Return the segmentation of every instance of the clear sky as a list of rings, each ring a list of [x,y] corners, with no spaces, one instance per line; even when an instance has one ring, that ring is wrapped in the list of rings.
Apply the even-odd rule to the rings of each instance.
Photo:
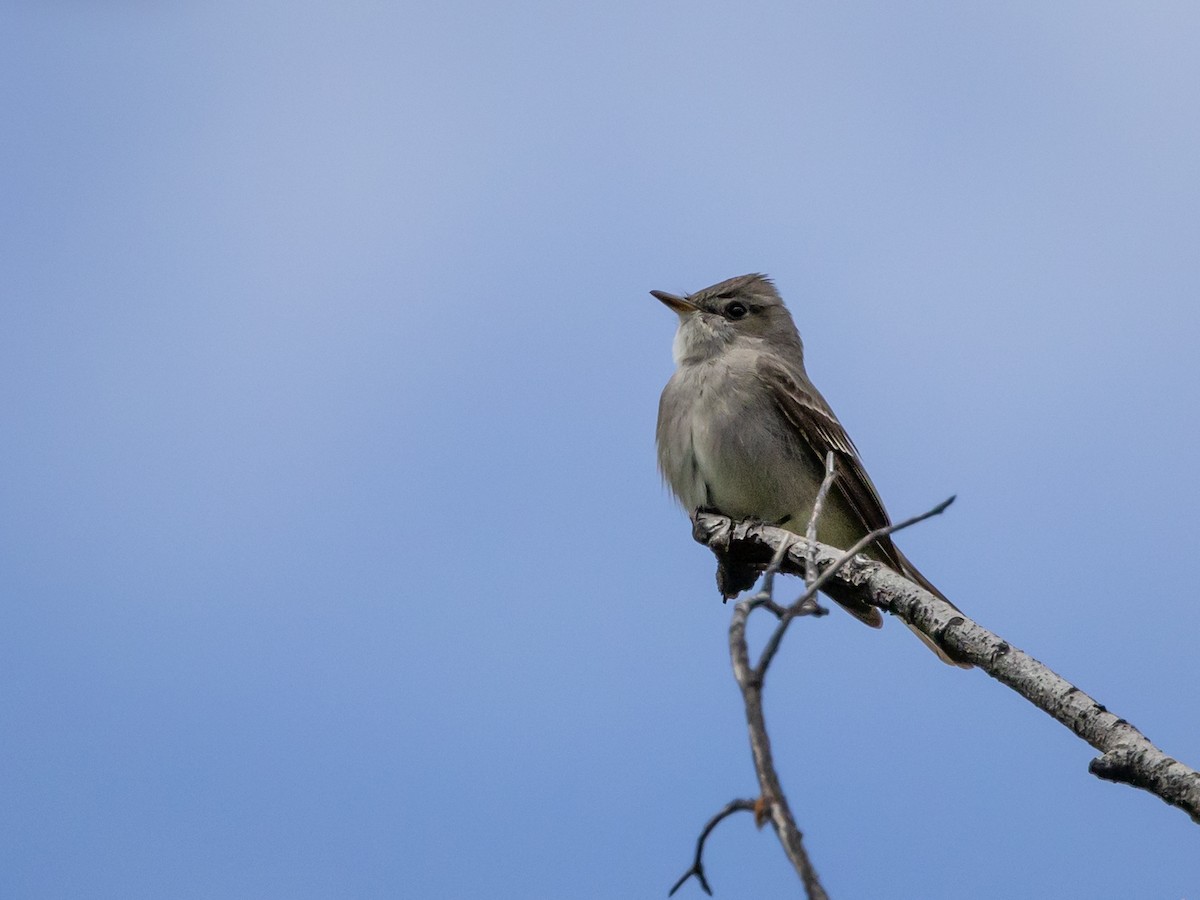
[[[1200,766],[1200,666],[1195,565],[1200,427],[1200,8],[1191,3],[448,3],[8,3],[0,14],[0,595],[0,897],[660,897],[688,864],[699,827],[719,807],[756,790],[710,558],[655,473],[653,436],[657,397],[670,372],[674,318],[647,290],[687,291],[751,270],[773,275],[807,339],[809,371],[855,439],[893,515],[905,517],[957,492],[950,512],[902,536],[904,550],[965,611],[1069,677],[1181,759]],[[1091,749],[984,674],[944,667],[897,622],[875,632],[839,613],[792,628],[766,690],[782,778],[820,873],[835,898],[1200,897],[1200,832],[1179,810],[1086,774]],[[774,838],[743,817],[725,822],[709,844],[708,869],[718,898],[793,896],[797,887]]]

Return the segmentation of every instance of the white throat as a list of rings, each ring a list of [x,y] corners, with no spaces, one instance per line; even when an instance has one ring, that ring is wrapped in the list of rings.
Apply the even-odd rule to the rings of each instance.
[[[702,362],[720,355],[737,337],[736,332],[722,317],[701,312],[687,313],[681,320],[673,341],[672,350],[676,366]]]

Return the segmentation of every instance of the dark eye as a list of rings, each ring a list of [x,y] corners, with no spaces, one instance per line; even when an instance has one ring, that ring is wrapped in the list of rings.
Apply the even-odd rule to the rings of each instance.
[[[726,316],[730,319],[740,319],[746,316],[749,310],[745,304],[736,301],[731,303],[726,307],[725,312]]]

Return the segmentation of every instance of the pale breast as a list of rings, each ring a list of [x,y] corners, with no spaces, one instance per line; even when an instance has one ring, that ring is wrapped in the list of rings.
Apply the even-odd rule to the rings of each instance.
[[[810,453],[801,446],[751,366],[739,366],[739,359],[729,353],[720,359],[680,367],[667,385],[660,403],[658,442],[660,468],[677,497],[689,512],[701,507],[712,508],[734,517],[778,521],[801,507],[812,486]]]

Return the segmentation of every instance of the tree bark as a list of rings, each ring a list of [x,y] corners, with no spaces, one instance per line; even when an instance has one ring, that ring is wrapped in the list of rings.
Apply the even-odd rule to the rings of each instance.
[[[1141,788],[1182,810],[1200,825],[1200,773],[1165,754],[1131,724],[1027,654],[896,572],[861,555],[842,561],[843,551],[818,543],[814,545],[792,533],[765,524],[735,523],[725,516],[698,513],[694,521],[694,537],[714,551],[722,567],[765,569],[784,542],[789,544],[779,563],[779,571],[803,577],[815,554],[815,565],[820,573],[843,562],[823,589],[836,599],[840,594],[861,599],[906,621],[941,646],[952,659],[974,665],[1012,689],[1102,753],[1089,764],[1089,771],[1100,778]]]

